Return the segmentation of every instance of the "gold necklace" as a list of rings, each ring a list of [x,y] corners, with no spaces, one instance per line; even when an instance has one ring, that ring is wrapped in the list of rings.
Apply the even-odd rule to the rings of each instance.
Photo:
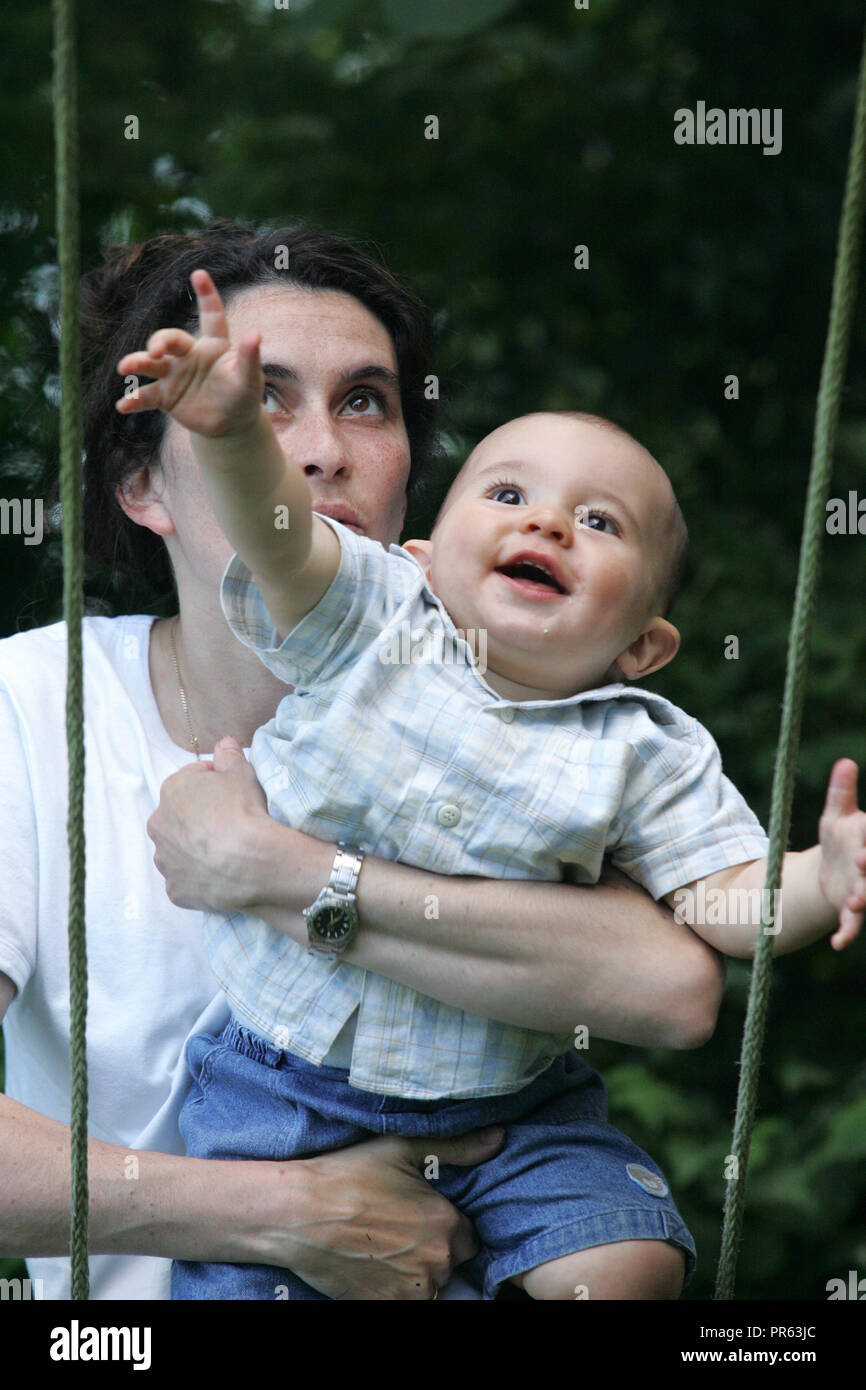
[[[175,631],[180,619],[179,613],[170,629],[170,637],[181,703],[186,719],[193,750],[197,760],[200,760],[199,742],[193,731],[191,722],[186,694],[182,683],[175,641]]]

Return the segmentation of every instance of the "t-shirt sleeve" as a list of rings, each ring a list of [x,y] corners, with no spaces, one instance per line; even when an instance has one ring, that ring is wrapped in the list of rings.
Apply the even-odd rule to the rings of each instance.
[[[235,554],[224,572],[220,593],[223,612],[236,637],[255,652],[266,667],[285,683],[301,687],[335,677],[341,669],[355,661],[364,649],[381,639],[382,630],[396,611],[419,585],[420,569],[405,552],[389,553],[377,542],[356,533],[329,518],[322,518],[338,535],[341,551],[339,570],[321,600],[280,643],[279,635],[249,569]]]
[[[719,750],[709,733],[692,719],[672,737],[658,724],[648,747],[644,741],[636,748],[637,760],[629,780],[608,848],[615,866],[643,885],[657,900],[674,890],[717,871],[764,857],[768,850],[768,837],[742,796],[723,773]]]
[[[0,794],[0,880],[0,970],[10,977],[20,993],[28,981],[36,963],[37,918],[38,848],[31,780],[18,719],[8,691],[0,680],[0,744],[3,766]]]

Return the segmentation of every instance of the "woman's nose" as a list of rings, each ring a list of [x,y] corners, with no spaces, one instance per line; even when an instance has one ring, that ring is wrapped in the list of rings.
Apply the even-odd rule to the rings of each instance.
[[[323,418],[309,418],[296,424],[289,438],[284,440],[284,447],[307,476],[311,478],[315,477],[328,481],[347,472],[349,467],[349,460],[343,441],[330,417]]]

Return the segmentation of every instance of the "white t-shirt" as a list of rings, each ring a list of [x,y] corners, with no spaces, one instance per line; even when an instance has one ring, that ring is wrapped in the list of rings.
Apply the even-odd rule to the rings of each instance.
[[[89,994],[87,1028],[89,1135],[126,1149],[184,1153],[177,1120],[189,1085],[183,1050],[190,1032],[219,1033],[230,1018],[229,1008],[210,969],[202,935],[202,914],[178,908],[167,897],[145,826],[159,799],[161,782],[194,757],[171,741],[159,715],[149,676],[150,615],[86,619],[84,623],[86,914]],[[70,1123],[66,690],[66,634],[61,623],[0,640],[0,967],[18,988],[3,1021],[6,1050],[6,1094],[37,1112]],[[170,1298],[170,1260],[146,1256],[100,1255],[90,1257],[91,1299],[154,1300]],[[66,1301],[70,1293],[69,1259],[57,1257],[28,1259],[30,1278],[42,1281],[41,1298]],[[481,1297],[458,1273],[439,1297],[477,1301]]]
[[[84,623],[86,904],[89,989],[87,1028],[90,1136],[128,1149],[183,1153],[177,1120],[189,1080],[183,1058],[184,1041],[192,1030],[220,1031],[230,1014],[209,967],[201,933],[202,914],[177,908],[167,897],[145,826],[159,799],[161,782],[193,758],[170,740],[160,717],[149,678],[150,615],[86,619]],[[67,762],[65,716],[66,626],[57,624],[0,640],[0,966],[19,990],[5,1015],[6,1094],[34,1110],[68,1124],[70,1119],[68,948]],[[168,1299],[170,1262],[159,1257],[102,1255],[90,1257],[92,1299]],[[69,1261],[65,1258],[28,1260],[30,1278],[43,1280],[43,1298],[69,1298]]]

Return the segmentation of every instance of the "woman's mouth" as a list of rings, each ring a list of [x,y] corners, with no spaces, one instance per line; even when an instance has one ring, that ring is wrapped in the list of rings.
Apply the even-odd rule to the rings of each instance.
[[[357,513],[346,504],[338,503],[314,502],[312,510],[316,513],[337,521],[361,535],[366,534],[365,529]]]

